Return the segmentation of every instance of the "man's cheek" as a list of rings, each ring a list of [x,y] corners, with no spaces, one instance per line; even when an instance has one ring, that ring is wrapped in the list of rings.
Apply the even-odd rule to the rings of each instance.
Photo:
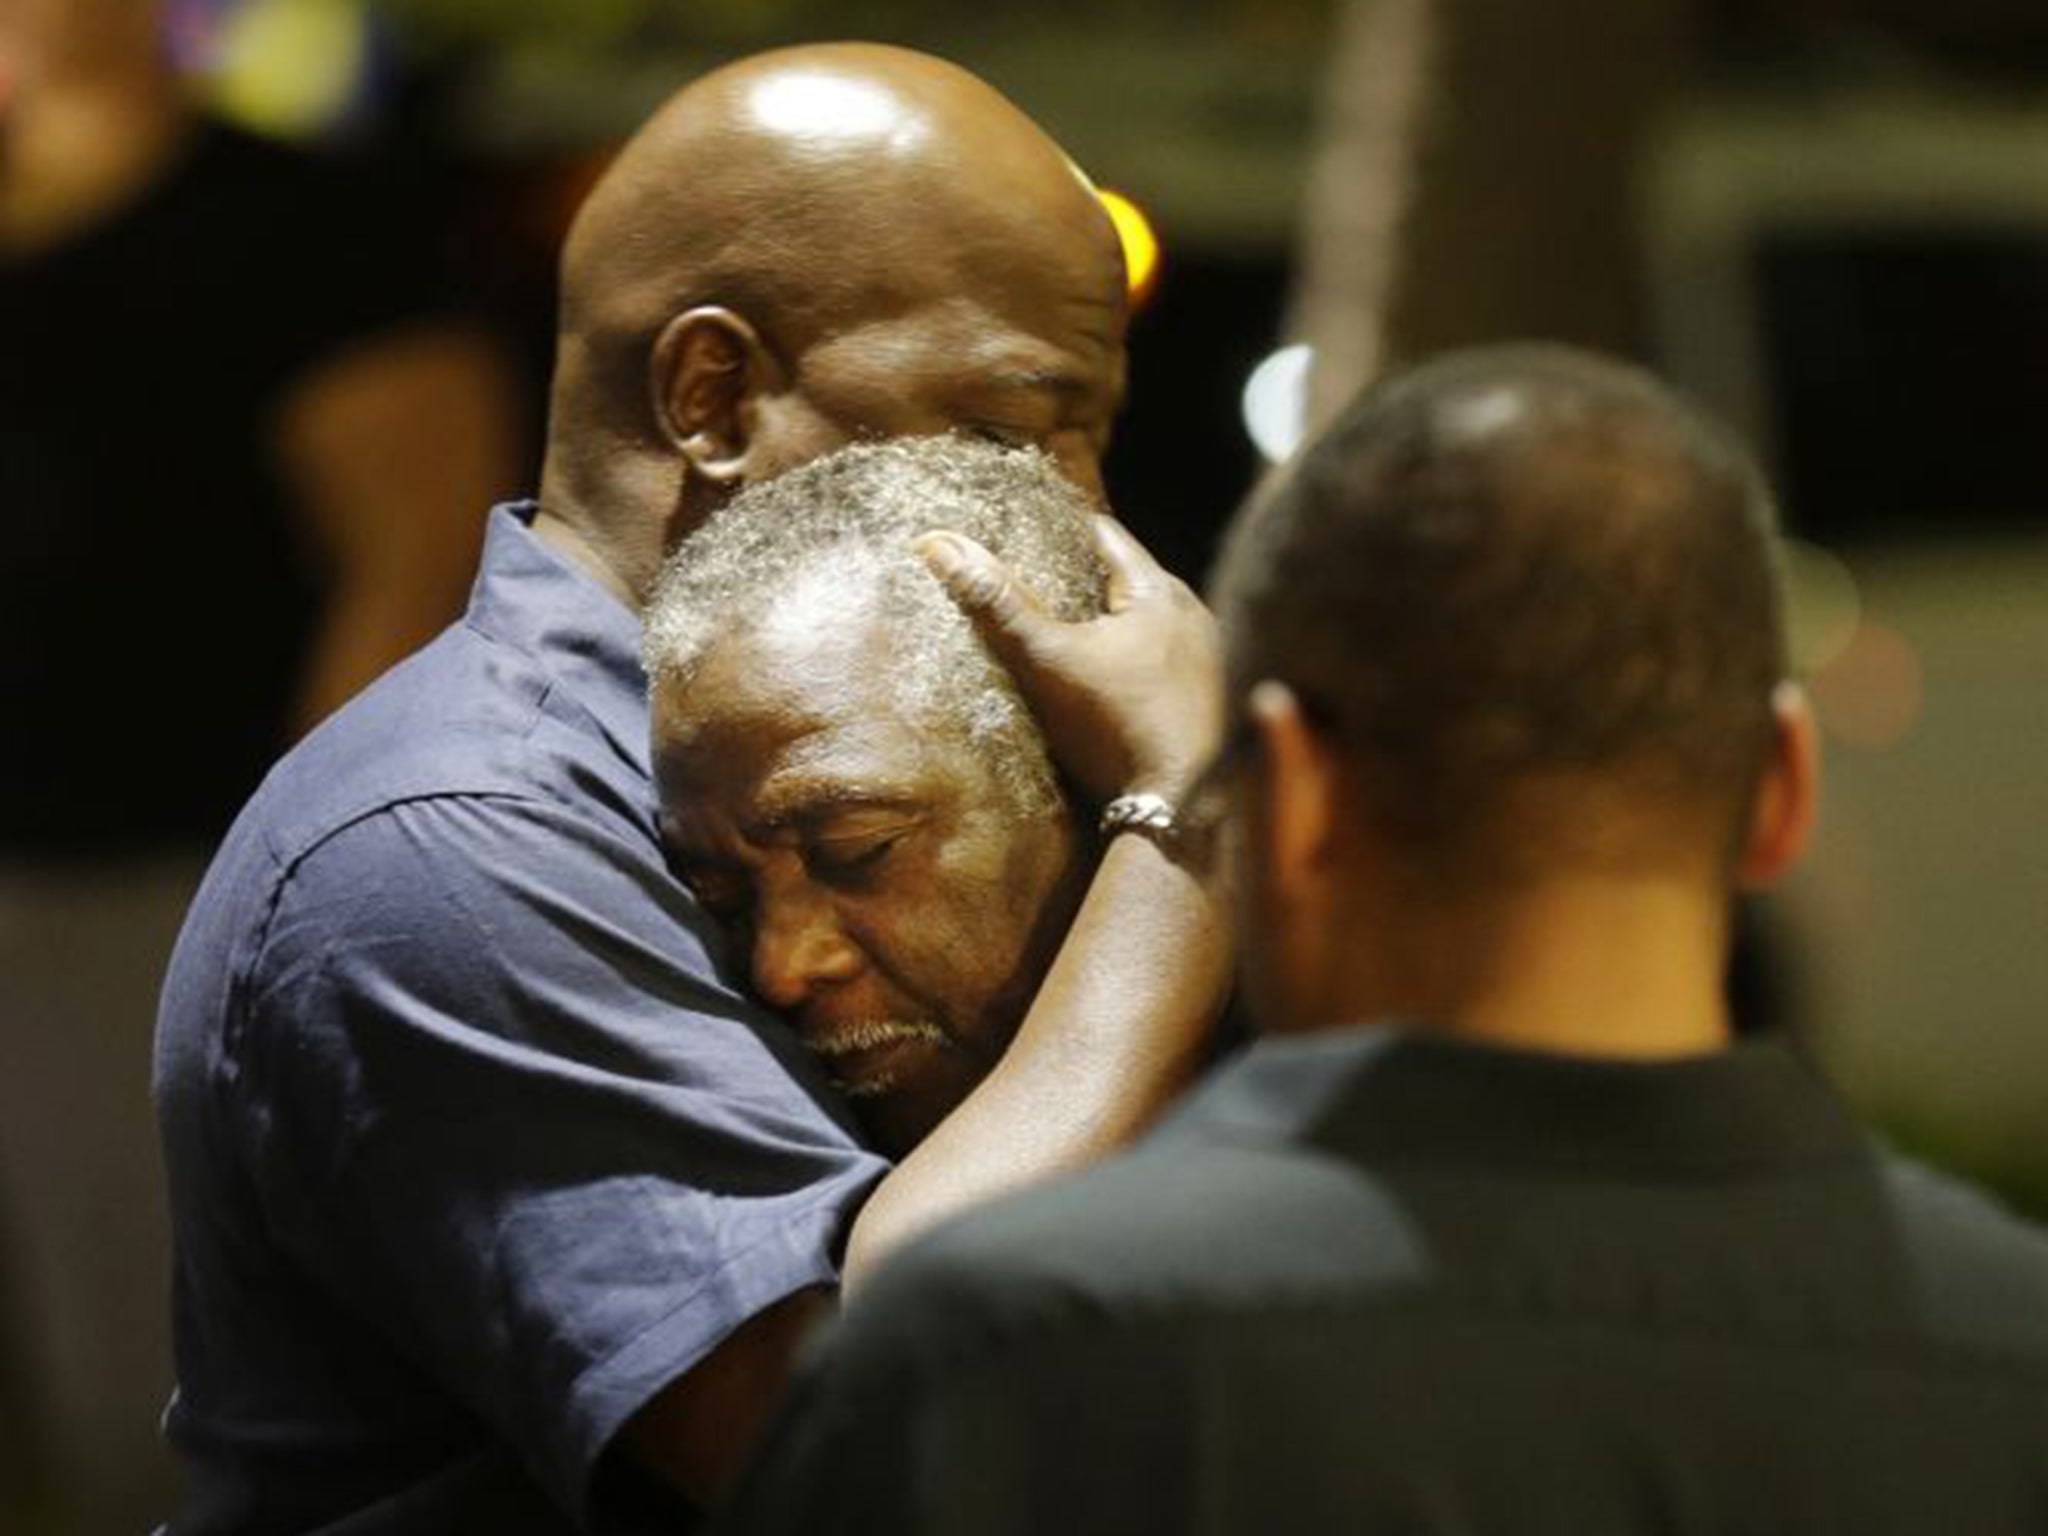
[[[958,1037],[972,1030],[988,1000],[988,989],[976,983],[993,936],[979,930],[979,924],[962,922],[960,913],[932,911],[927,921],[918,924],[915,933],[905,933],[896,951],[897,960],[892,979],[909,1002]]]

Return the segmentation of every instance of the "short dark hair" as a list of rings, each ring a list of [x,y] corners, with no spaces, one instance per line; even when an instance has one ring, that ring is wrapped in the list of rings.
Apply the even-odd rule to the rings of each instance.
[[[1497,865],[1508,849],[1467,846],[1511,811],[1520,790],[1552,783],[1626,789],[1632,805],[1678,805],[1722,814],[1732,847],[1774,738],[1771,694],[1787,665],[1775,567],[1775,509],[1755,462],[1730,435],[1642,369],[1561,346],[1518,344],[1452,353],[1370,387],[1236,523],[1212,585],[1224,629],[1233,698],[1266,677],[1288,683],[1366,777],[1375,822],[1407,848],[1436,856],[1476,852]]]

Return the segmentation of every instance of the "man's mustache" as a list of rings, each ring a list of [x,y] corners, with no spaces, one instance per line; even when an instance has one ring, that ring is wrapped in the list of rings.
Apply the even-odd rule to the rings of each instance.
[[[825,1063],[828,1071],[848,1097],[859,1098],[883,1095],[896,1086],[896,1076],[888,1072],[859,1072],[856,1058],[900,1044],[915,1043],[942,1046],[950,1045],[951,1037],[933,1021],[912,1019],[846,1020],[816,1027],[805,1026],[800,1032],[805,1046]],[[845,1073],[835,1069],[842,1064],[856,1069]]]

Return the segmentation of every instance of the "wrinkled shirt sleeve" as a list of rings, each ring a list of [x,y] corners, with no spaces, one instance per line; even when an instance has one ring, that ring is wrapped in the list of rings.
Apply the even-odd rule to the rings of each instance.
[[[712,931],[685,891],[602,825],[558,804],[512,796],[449,796],[399,803],[338,832],[289,869],[239,992],[228,1057],[260,1200],[277,1240],[346,1307],[380,1330],[508,1441],[569,1511],[583,1515],[595,1462],[625,1420],[750,1315],[805,1286],[833,1284],[849,1218],[887,1166],[857,1144],[788,1032],[715,978]]]

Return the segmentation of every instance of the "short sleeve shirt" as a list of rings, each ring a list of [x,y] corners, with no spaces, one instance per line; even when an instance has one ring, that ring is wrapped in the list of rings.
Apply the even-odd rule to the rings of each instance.
[[[352,1531],[614,1528],[592,1496],[594,1467],[622,1423],[752,1314],[802,1287],[833,1283],[847,1219],[886,1167],[861,1145],[793,1037],[721,976],[718,934],[665,865],[658,841],[636,620],[620,602],[534,537],[523,506],[497,509],[468,615],[307,739],[274,770],[231,830],[194,905],[172,963],[159,1022],[155,1081],[175,1220],[178,1389],[165,1423],[190,1472],[190,1498],[174,1532],[345,1527]]]

